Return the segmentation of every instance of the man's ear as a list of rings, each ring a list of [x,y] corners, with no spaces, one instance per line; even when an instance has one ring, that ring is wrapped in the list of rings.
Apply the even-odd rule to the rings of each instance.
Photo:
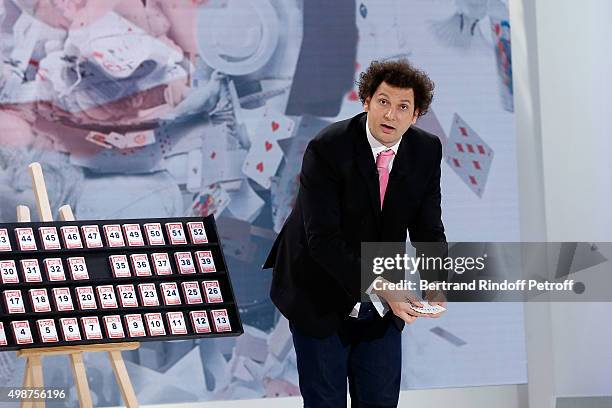
[[[365,112],[367,112],[369,111],[369,107],[371,99],[371,97],[367,97],[364,101],[363,106]]]
[[[419,110],[417,109],[415,109],[414,118],[413,116],[412,124],[410,125],[414,125],[418,119],[419,117]]]

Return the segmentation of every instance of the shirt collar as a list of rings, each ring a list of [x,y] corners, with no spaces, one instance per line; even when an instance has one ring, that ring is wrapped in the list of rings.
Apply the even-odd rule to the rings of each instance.
[[[398,149],[401,141],[401,137],[397,143],[392,146],[388,147],[384,145],[374,138],[369,128],[369,124],[366,116],[366,133],[368,142],[372,150],[375,155],[389,149],[393,150],[394,154],[397,155]]]

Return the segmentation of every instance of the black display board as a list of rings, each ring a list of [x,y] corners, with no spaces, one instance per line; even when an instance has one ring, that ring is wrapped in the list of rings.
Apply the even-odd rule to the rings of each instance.
[[[214,218],[209,216],[205,218],[174,218],[12,223],[0,224],[0,351],[30,348],[132,341],[152,341],[240,335],[243,330]],[[117,232],[107,226],[119,225],[124,246],[110,246]],[[20,344],[17,339],[28,340],[25,321],[29,327],[32,341]],[[101,339],[96,337],[95,322],[96,317],[100,328]],[[68,293],[74,310],[66,310]],[[139,230],[143,245],[128,245],[130,241],[137,244]],[[162,236],[164,244],[151,245]],[[181,235],[177,225],[182,227],[184,243],[180,242]],[[80,238],[82,248],[68,248],[78,243]],[[87,310],[93,297],[96,307]],[[100,234],[100,242],[96,241],[95,227]],[[115,337],[120,327],[124,337]],[[53,325],[58,341],[53,341]],[[206,333],[206,320],[211,331]],[[33,243],[36,250],[27,250]],[[66,279],[61,279],[61,268]],[[37,263],[40,276],[35,272]],[[150,274],[145,270],[148,262]],[[113,297],[118,307],[113,307]],[[162,326],[165,334],[159,334]]]

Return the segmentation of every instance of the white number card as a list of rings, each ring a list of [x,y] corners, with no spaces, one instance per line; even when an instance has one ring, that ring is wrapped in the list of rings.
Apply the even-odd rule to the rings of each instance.
[[[86,340],[98,340],[103,338],[101,329],[98,318],[97,316],[86,316],[81,318],[81,324]]]
[[[185,322],[184,317],[182,312],[167,312],[166,315],[171,334],[178,335],[187,334],[187,328]]]
[[[19,279],[16,266],[14,260],[7,260],[3,261],[0,261],[0,275],[2,283],[6,284],[15,283],[19,283]]]
[[[109,247],[121,247],[125,246],[125,244],[121,228],[119,225],[104,225],[103,228],[107,243]]]
[[[62,281],[66,279],[62,262],[61,258],[45,258],[43,262],[47,276],[49,281]]]
[[[99,302],[102,308],[118,308],[117,300],[115,296],[114,287],[111,285],[101,285],[96,287]]]
[[[131,273],[126,255],[111,255],[109,258],[113,275],[118,278],[123,277],[130,277]]]
[[[136,293],[133,285],[128,284],[126,285],[117,285],[117,289],[119,296],[119,301],[122,307],[138,307],[138,301],[137,303]]]
[[[33,343],[33,339],[32,335],[28,321],[12,321],[11,324],[16,343],[20,345]]]
[[[0,229],[0,251],[4,252],[8,251],[12,251],[12,249],[9,237],[8,230],[6,229]]]
[[[208,239],[206,233],[203,222],[187,222],[187,226],[189,233],[191,242],[194,244],[203,244],[208,243]]]
[[[167,223],[165,224],[170,241],[171,245],[183,244],[187,244],[186,237],[183,228],[182,223],[178,222],[179,223]]]
[[[93,288],[90,286],[86,287],[78,287],[74,290],[76,290],[77,299],[79,306],[81,310],[97,309],[97,305],[95,300]]]
[[[145,245],[141,230],[139,224],[124,224],[123,229],[128,242],[128,246],[143,246]]]
[[[24,274],[25,281],[29,283],[42,282],[42,276],[38,260],[36,259],[25,259],[20,261],[21,268]]]
[[[140,314],[129,314],[124,316],[126,326],[128,330],[129,337],[141,337],[146,336],[144,325],[142,318]]]
[[[72,317],[70,318],[60,318],[60,326],[62,330],[63,337],[65,341],[77,341],[81,340],[81,337],[77,320],[77,319]]]
[[[131,263],[134,270],[136,276],[149,276],[152,274],[150,265],[149,263],[147,254],[131,254],[130,257]]]
[[[165,245],[165,241],[163,236],[161,224],[159,223],[148,223],[144,225],[145,234],[147,238],[148,245]]]
[[[9,314],[18,313],[25,313],[25,309],[23,299],[20,290],[7,290],[3,292],[6,309]]]
[[[42,319],[36,321],[37,325],[39,334],[41,339],[43,343],[57,342],[59,341],[58,334],[56,328],[55,323],[53,319]]]
[[[216,332],[222,332],[231,331],[231,327],[229,317],[226,309],[219,309],[217,310],[211,310],[211,316]]]
[[[69,269],[71,276],[72,280],[82,280],[89,279],[89,276],[85,259],[84,257],[70,257],[66,260],[68,261]]]
[[[56,250],[61,249],[60,241],[58,233],[56,227],[39,227],[39,232],[42,243],[45,250]]]
[[[187,304],[197,304],[203,302],[198,282],[192,281],[194,282],[185,282],[181,283],[182,288],[184,296],[186,300]]]
[[[198,334],[208,333],[212,332],[206,311],[191,311],[189,314],[192,325],[194,332]]]
[[[162,336],[166,335],[165,327],[164,326],[161,313],[148,313],[144,315],[146,323],[146,326],[150,336]]]
[[[103,245],[98,225],[85,225],[81,227],[81,228],[84,239],[88,248],[99,248],[103,247]]]
[[[124,338],[125,336],[121,322],[120,315],[113,315],[109,316],[103,316],[106,332],[109,338]]]
[[[78,226],[62,226],[60,229],[65,247],[69,249],[78,249],[83,247]]]
[[[151,255],[156,276],[157,275],[172,275],[172,269],[169,257],[167,253],[153,253]]]
[[[0,346],[5,346],[8,344],[7,341],[6,333],[4,328],[4,324],[1,322],[0,323]]]
[[[56,310],[61,311],[70,311],[74,310],[72,299],[69,288],[65,287],[60,288],[54,288],[52,289],[55,302]]]
[[[30,289],[29,294],[32,305],[34,312],[51,312],[51,307],[50,302],[47,294],[47,290],[43,288],[38,289]]]
[[[174,254],[176,263],[179,269],[179,274],[191,274],[196,272],[192,256],[190,252],[177,252]]]
[[[199,269],[201,273],[207,273],[216,272],[216,269],[213,257],[211,251],[197,251],[195,253]]]
[[[15,228],[16,236],[20,250],[24,251],[28,251],[37,250],[37,247],[32,229],[33,228]]]
[[[203,281],[202,284],[206,301],[209,303],[218,303],[223,302],[222,294],[219,283],[216,279],[211,281]]]
[[[180,305],[181,301],[176,283],[172,282],[163,282],[159,284],[162,291],[163,299],[165,305]]]
[[[151,283],[144,283],[138,285],[141,301],[142,306],[159,306],[159,301],[157,295],[156,289],[155,288],[155,284]]]

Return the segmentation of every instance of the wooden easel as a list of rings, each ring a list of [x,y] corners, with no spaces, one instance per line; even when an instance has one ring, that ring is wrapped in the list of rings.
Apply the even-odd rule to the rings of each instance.
[[[19,350],[16,355],[27,358],[23,385],[25,387],[43,387],[44,383],[41,357],[53,355],[69,355],[74,379],[77,388],[80,407],[93,407],[92,400],[83,359],[83,352],[108,352],[112,367],[126,407],[135,408],[139,406],[124,362],[122,358],[121,351],[137,349],[141,344],[137,342],[126,342],[114,344],[97,344],[74,346],[65,346]],[[46,222],[54,221],[44,180],[42,169],[39,163],[31,163],[29,167],[39,215],[41,221]],[[20,204],[17,208],[17,217],[19,222],[27,222],[31,220],[29,207]],[[60,218],[64,221],[75,221],[74,215],[69,205],[59,207]],[[44,400],[35,402],[22,402],[20,407],[45,408]]]

